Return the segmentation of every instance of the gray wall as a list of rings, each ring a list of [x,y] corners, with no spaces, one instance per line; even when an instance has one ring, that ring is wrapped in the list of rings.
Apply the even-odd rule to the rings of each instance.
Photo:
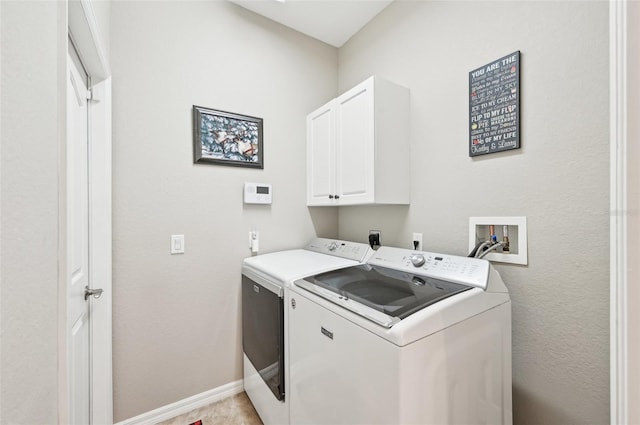
[[[609,391],[608,80],[608,2],[419,2],[397,1],[339,50],[339,86],[341,92],[374,73],[411,88],[412,203],[410,207],[351,207],[339,209],[339,238],[364,241],[369,229],[381,229],[384,245],[408,246],[412,232],[423,232],[426,250],[467,254],[469,216],[523,215],[528,217],[529,266],[497,265],[509,287],[513,302],[513,374],[514,422],[518,424],[608,423]],[[521,108],[522,150],[472,159],[468,158],[468,72],[516,50],[521,50]]]
[[[249,256],[248,233],[254,227],[260,232],[261,253],[301,246],[317,234],[329,237],[337,236],[337,211],[333,209],[310,211],[306,206],[305,158],[306,114],[337,94],[337,50],[226,2],[113,2],[111,13],[111,62],[113,74],[113,313],[114,421],[119,421],[242,378],[239,292],[242,258]],[[264,118],[265,170],[193,164],[191,109],[193,104]],[[271,183],[274,191],[272,206],[243,206],[242,188],[245,181]],[[185,234],[185,255],[169,255],[170,234]]]
[[[1,55],[2,78],[0,88],[1,129],[0,174],[0,232],[2,244],[0,252],[0,424],[52,424],[58,421],[58,204],[59,151],[58,135],[65,122],[65,109],[58,102],[64,98],[64,73],[60,73],[60,63],[64,68],[66,51],[66,18],[59,14],[61,8],[57,2],[39,2],[1,1],[0,5]]]

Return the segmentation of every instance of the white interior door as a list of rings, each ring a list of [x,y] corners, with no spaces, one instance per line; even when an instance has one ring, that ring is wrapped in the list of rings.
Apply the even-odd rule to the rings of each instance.
[[[61,188],[60,203],[66,206],[65,217],[66,228],[61,235],[62,243],[66,250],[64,256],[65,274],[61,280],[60,311],[67,315],[61,324],[61,354],[59,407],[60,423],[113,424],[112,347],[112,300],[111,165],[111,81],[108,57],[104,49],[108,27],[100,27],[96,16],[108,16],[108,2],[101,2],[100,15],[94,9],[92,0],[66,2],[68,15],[69,51],[74,57],[67,56],[67,100],[66,181]],[[84,287],[103,288],[105,293],[98,299],[85,298]],[[91,100],[87,100],[89,87]]]
[[[89,254],[89,218],[88,153],[88,132],[87,77],[70,56],[68,57],[67,110],[67,240],[68,246],[67,259],[68,263],[67,290],[67,325],[69,388],[69,424],[90,424],[90,329],[89,300],[85,300],[85,288],[90,287]]]

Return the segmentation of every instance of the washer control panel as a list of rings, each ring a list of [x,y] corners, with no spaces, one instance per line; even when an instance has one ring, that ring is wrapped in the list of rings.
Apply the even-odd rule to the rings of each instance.
[[[404,249],[388,247],[380,247],[373,255],[368,264],[390,268],[417,275],[421,275],[486,289],[488,284],[489,270],[490,265],[488,261],[472,258],[426,252],[414,251]]]
[[[426,260],[423,254],[419,253],[416,253],[411,255],[410,260],[412,264],[416,267],[420,267],[425,264]]]
[[[330,239],[320,238],[316,238],[309,243],[305,248],[307,250],[343,258],[354,260],[360,262],[366,261],[373,251],[367,244],[361,243]]]

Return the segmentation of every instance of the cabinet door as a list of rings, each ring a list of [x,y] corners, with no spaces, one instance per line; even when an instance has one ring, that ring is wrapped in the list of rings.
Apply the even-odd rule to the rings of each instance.
[[[339,196],[339,204],[344,205],[374,202],[374,160],[375,156],[374,141],[374,81],[372,77],[337,98],[336,109],[336,149],[337,189]]]
[[[307,116],[307,205],[331,205],[335,203],[336,186],[335,157],[335,99]]]

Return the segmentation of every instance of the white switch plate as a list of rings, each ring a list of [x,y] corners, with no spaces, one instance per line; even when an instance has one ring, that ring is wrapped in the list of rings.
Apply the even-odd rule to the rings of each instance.
[[[527,240],[527,223],[526,216],[518,217],[469,217],[469,252],[471,252],[477,243],[477,235],[483,240],[489,240],[489,226],[494,225],[498,236],[498,241],[502,241],[502,229],[504,225],[508,226],[510,245],[512,249],[510,253],[492,252],[483,257],[490,261],[527,265],[528,263]]]
[[[171,254],[182,254],[185,252],[184,249],[184,235],[171,235]]]

